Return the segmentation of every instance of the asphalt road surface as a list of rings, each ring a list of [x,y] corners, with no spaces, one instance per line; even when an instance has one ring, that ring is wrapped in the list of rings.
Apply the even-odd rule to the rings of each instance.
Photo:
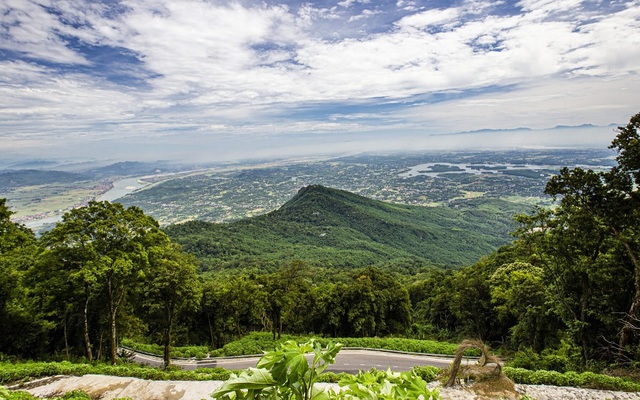
[[[448,367],[452,361],[452,357],[411,354],[369,350],[362,350],[342,349],[336,358],[336,362],[328,367],[327,371],[355,373],[362,371],[367,371],[373,368],[380,370],[390,369],[397,372],[408,371],[417,366],[429,365],[444,368]],[[199,368],[207,368],[220,367],[232,370],[240,370],[256,366],[259,356],[249,357],[219,358],[210,358],[199,360],[172,360],[172,364],[188,370]],[[162,366],[162,358],[134,352],[133,357],[134,362],[156,366]],[[477,359],[467,358],[462,363],[475,363]],[[307,358],[313,358],[312,353]]]

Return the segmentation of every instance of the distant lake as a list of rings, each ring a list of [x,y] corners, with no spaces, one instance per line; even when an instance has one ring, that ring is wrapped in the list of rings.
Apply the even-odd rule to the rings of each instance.
[[[557,166],[545,165],[513,164],[472,164],[450,163],[442,162],[440,163],[432,163],[422,164],[411,167],[409,171],[399,174],[400,177],[407,178],[424,175],[423,176],[437,177],[444,173],[460,173],[483,174],[496,174],[503,171],[521,169],[527,169],[535,171],[542,170],[556,170],[561,168]]]

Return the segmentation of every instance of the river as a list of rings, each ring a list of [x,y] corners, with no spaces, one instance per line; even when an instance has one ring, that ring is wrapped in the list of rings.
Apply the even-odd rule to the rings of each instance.
[[[96,198],[97,201],[113,201],[122,197],[136,190],[140,189],[149,185],[150,183],[142,181],[143,177],[135,177],[131,178],[127,178],[118,180],[113,182],[113,187],[109,190]],[[33,230],[36,230],[48,224],[54,224],[62,220],[62,213],[44,218],[35,220],[31,220],[24,223],[25,226]]]
[[[142,180],[143,177],[135,177],[133,178],[128,178],[114,181],[112,189],[109,190],[97,198],[97,201],[113,201],[126,195],[134,191],[142,188],[149,185],[149,183]]]

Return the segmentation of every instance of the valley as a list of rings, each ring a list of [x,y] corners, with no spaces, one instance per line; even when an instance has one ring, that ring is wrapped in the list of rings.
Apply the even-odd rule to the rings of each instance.
[[[47,167],[36,178],[32,170],[6,169],[0,173],[0,197],[6,197],[15,220],[41,230],[51,229],[52,224],[44,225],[69,210],[95,199],[117,200],[128,206],[136,205],[165,225],[198,219],[213,222],[227,222],[267,213],[280,207],[302,187],[315,184],[341,189],[382,201],[401,204],[457,207],[476,198],[502,199],[529,206],[550,204],[543,191],[546,180],[563,166],[583,166],[596,169],[607,168],[612,162],[612,152],[604,150],[542,150],[418,153],[383,155],[358,155],[324,159],[286,160],[220,165],[175,165],[163,163],[120,163],[98,168],[94,167],[83,169],[75,166],[43,164]],[[114,195],[103,197],[105,193],[115,193],[113,185],[125,179],[135,182],[143,181],[149,184],[137,190],[123,190]],[[31,179],[16,180],[16,175],[27,176]],[[61,172],[57,169],[74,172]]]

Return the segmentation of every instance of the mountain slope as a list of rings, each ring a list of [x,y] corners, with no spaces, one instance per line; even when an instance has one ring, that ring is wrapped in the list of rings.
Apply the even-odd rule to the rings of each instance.
[[[32,170],[20,170],[0,172],[0,189],[6,189],[24,186],[31,186],[56,183],[67,183],[81,181],[89,179],[88,176],[80,174],[61,171],[50,171]]]
[[[508,234],[513,228],[512,219],[513,213],[524,211],[507,202],[496,200],[483,200],[459,209],[447,207],[426,207],[391,204],[369,199],[349,192],[313,185],[302,189],[279,209],[264,215],[227,224],[218,224],[195,221],[164,228],[168,235],[200,258],[210,267],[276,264],[285,260],[302,259],[318,266],[355,267],[411,260],[442,266],[458,266],[472,263],[510,240]]]

